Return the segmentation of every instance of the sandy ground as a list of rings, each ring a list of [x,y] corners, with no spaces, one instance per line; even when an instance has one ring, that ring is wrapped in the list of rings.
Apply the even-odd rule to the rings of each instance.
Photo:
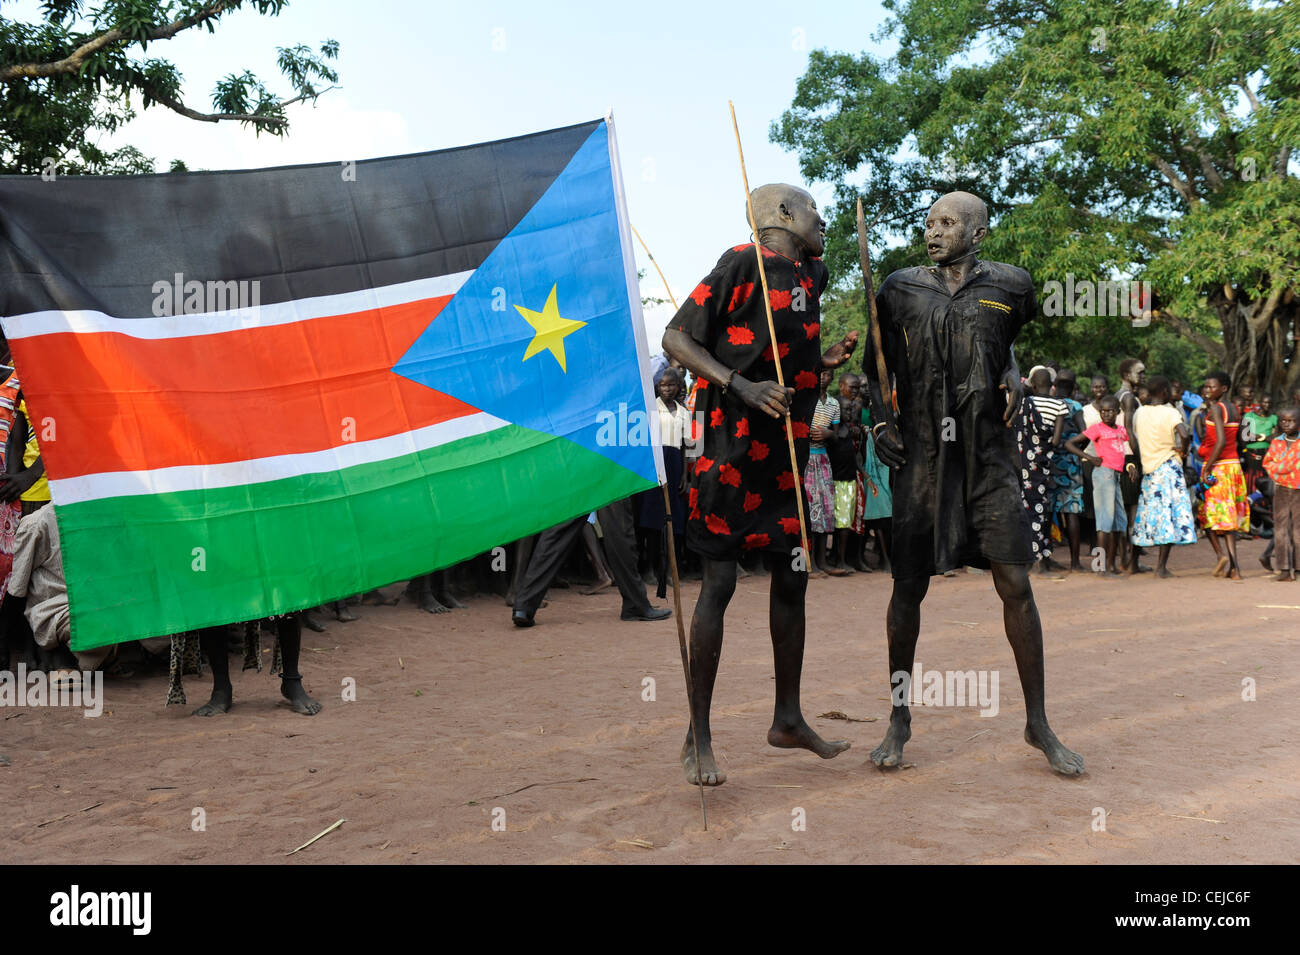
[[[278,680],[252,671],[235,675],[236,708],[226,717],[196,720],[188,711],[207,698],[207,678],[187,678],[190,706],[165,708],[163,675],[108,681],[104,716],[52,708],[1,710],[0,749],[13,763],[0,771],[0,856],[5,862],[120,863],[616,862],[1294,863],[1300,849],[1300,587],[1263,575],[1253,541],[1241,546],[1248,579],[1238,584],[1211,578],[1208,544],[1174,552],[1175,580],[1101,580],[1088,573],[1034,585],[1046,630],[1049,717],[1062,740],[1086,756],[1088,773],[1080,779],[1058,778],[1022,739],[1023,701],[988,575],[936,579],[924,607],[919,659],[927,669],[998,670],[1001,712],[986,719],[973,707],[916,707],[907,768],[883,774],[868,762],[889,715],[883,614],[890,583],[882,573],[811,582],[804,712],[823,735],[850,739],[854,747],[834,761],[766,747],[773,679],[766,625],[766,577],[741,580],[731,609],[714,710],[715,742],[729,781],[707,795],[709,831],[701,831],[698,791],[684,783],[677,758],[685,723],[685,697],[674,624],[619,622],[617,595],[555,591],[533,630],[515,630],[500,598],[477,598],[467,611],[432,617],[410,606],[359,609],[364,619],[304,637],[306,685],[326,706],[318,717],[303,718],[278,705]],[[285,854],[341,818],[344,824],[290,859]],[[340,699],[345,677],[356,681],[356,702]],[[1256,681],[1257,701],[1241,699],[1246,676]],[[817,718],[833,710],[875,723]],[[688,616],[699,585],[687,583],[683,596]],[[642,700],[646,678],[654,680],[654,701]],[[196,808],[203,809],[205,831],[193,829]]]

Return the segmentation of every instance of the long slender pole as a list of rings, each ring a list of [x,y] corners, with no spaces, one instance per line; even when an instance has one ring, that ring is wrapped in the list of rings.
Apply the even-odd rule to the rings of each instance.
[[[881,394],[882,406],[898,411],[892,400],[892,389],[884,352],[873,285],[869,247],[868,248],[863,203],[859,196],[856,206],[857,231],[864,288],[869,308],[870,330],[875,356],[876,369]]]
[[[667,483],[660,485],[663,491],[666,521],[668,561],[671,569],[677,633],[688,698],[688,718],[698,776],[700,764],[698,746],[698,739],[695,729],[693,680],[681,604],[679,571],[677,565],[671,503]],[[675,310],[678,306],[665,277],[641,235],[633,225],[632,230],[662,280]],[[707,832],[707,814],[703,783],[699,787],[703,829]]]
[[[754,239],[755,254],[757,258],[770,341],[779,387],[785,388],[779,345],[775,331],[768,286],[755,216],[753,209],[739,130],[733,103],[729,100],[729,107],[737,144],[749,218]],[[785,427],[794,483],[804,565],[806,569],[811,558],[804,513],[802,490],[802,475],[798,467],[790,416],[787,409]]]
[[[669,491],[666,483],[660,486],[663,491],[666,521],[668,559],[671,570],[675,613],[681,658],[684,672],[688,696],[688,715],[700,792],[700,805],[704,832],[707,831],[707,815],[698,746],[698,736],[695,730],[693,681],[682,613],[679,572],[675,552],[675,540]]]
[[[664,285],[670,300],[675,310],[679,308],[678,304],[668,284],[665,276],[644,240],[633,225],[632,230],[635,236],[642,246],[651,263],[655,268]]]

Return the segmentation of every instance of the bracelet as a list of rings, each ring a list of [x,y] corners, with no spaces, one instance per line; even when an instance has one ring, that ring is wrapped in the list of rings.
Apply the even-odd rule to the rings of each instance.
[[[737,369],[732,369],[725,382],[721,384],[723,395],[727,392],[731,385],[733,380],[737,373]]]
[[[872,427],[871,433],[874,440],[878,435],[877,428],[888,427],[888,422],[880,422]]]

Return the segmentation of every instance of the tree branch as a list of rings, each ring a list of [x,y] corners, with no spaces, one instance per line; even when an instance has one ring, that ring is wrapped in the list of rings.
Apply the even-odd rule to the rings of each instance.
[[[1254,112],[1261,108],[1260,102],[1253,91],[1249,87],[1244,78],[1235,84],[1244,92],[1251,105],[1251,111]]]
[[[1171,164],[1158,155],[1151,153],[1147,157],[1189,206],[1196,206],[1200,201],[1189,183],[1178,176],[1178,172]]]
[[[136,42],[135,38],[121,30],[114,28],[91,38],[62,60],[46,63],[27,63],[0,67],[0,82],[13,82],[20,79],[39,78],[78,72],[87,58],[109,46],[123,41]],[[146,40],[163,40],[171,38],[180,32],[219,16],[227,10],[232,0],[214,0],[216,1],[190,15],[148,31]]]
[[[1153,318],[1158,322],[1163,323],[1201,348],[1220,364],[1226,356],[1226,350],[1224,344],[1196,330],[1186,318],[1163,308],[1153,313]]]

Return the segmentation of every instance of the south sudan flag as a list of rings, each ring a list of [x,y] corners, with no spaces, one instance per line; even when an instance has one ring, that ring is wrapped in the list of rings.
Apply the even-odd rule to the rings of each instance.
[[[0,178],[0,311],[45,461],[60,530],[75,650],[300,609],[447,566],[659,483],[662,473],[640,302],[612,124],[605,120],[488,144],[385,159],[247,171],[124,177]]]

